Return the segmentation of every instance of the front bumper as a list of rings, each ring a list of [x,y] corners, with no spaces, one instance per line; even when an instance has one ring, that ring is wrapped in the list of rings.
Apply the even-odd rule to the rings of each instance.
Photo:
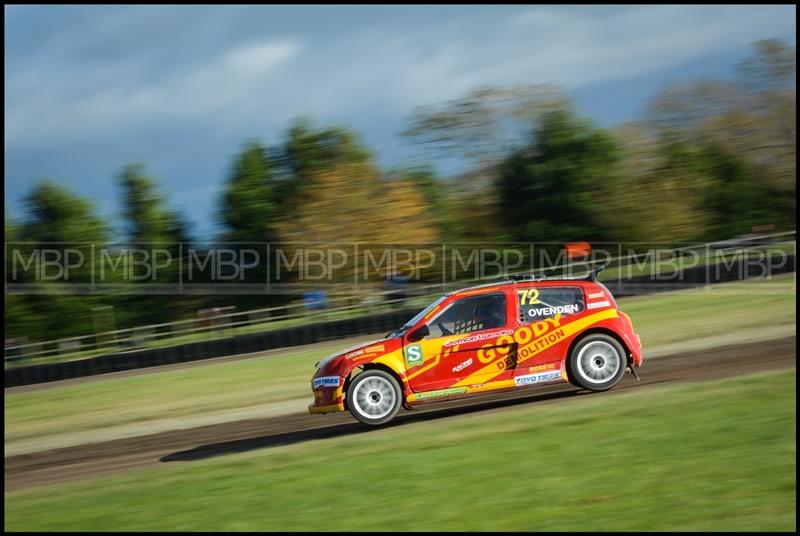
[[[323,414],[335,412],[340,412],[345,410],[343,403],[337,403],[339,404],[323,405],[310,404],[308,407],[308,412],[311,414]]]
[[[340,381],[338,387],[329,387],[319,386],[314,390],[312,381],[312,390],[314,394],[314,402],[307,407],[310,414],[321,414],[341,411],[345,411],[343,395],[343,381]]]

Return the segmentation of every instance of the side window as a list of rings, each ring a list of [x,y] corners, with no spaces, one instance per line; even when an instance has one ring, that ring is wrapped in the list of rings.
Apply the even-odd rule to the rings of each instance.
[[[439,315],[429,322],[428,327],[432,338],[468,333],[476,331],[502,327],[506,325],[506,303],[504,294],[492,294],[469,298],[465,298],[455,302]]]
[[[531,288],[518,290],[519,317],[521,323],[529,323],[553,317],[557,314],[567,316],[579,313],[585,310],[585,304],[582,289],[578,287],[549,287],[545,288]]]

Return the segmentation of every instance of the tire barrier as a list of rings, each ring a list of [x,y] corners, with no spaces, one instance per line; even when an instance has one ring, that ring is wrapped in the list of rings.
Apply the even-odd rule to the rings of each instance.
[[[295,327],[167,347],[137,350],[72,361],[18,367],[5,370],[5,388],[156,366],[165,365],[309,344],[356,336],[388,332],[399,327],[419,312],[416,308],[312,324]],[[791,272],[795,272],[795,255],[788,255],[780,265],[747,262],[743,260],[729,264],[696,267],[684,270],[674,277],[654,280],[648,276],[633,277],[628,280],[603,281],[615,297],[630,296],[706,285]]]
[[[169,347],[145,349],[106,355],[79,360],[19,367],[5,370],[5,388],[149,367],[255,352],[285,347],[298,346],[379,332],[387,332],[396,329],[417,314],[419,310],[413,309],[371,315],[369,322],[365,322],[363,317],[316,323],[297,327],[198,342]]]
[[[649,276],[642,276],[603,282],[615,298],[705,286],[711,284],[717,284],[753,278],[779,275],[783,273],[795,272],[795,255],[790,255],[781,256],[781,262],[773,265],[774,258],[747,261],[743,259],[730,263],[721,263],[713,265],[693,267],[674,274],[664,274],[659,278],[653,278]]]

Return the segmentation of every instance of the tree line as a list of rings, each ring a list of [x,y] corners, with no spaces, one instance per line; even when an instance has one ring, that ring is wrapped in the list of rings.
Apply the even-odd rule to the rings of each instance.
[[[432,158],[458,158],[468,170],[454,177],[438,176],[431,164],[383,170],[358,134],[344,127],[319,127],[307,118],[293,121],[277,144],[268,145],[257,139],[246,141],[234,159],[214,216],[222,231],[210,241],[225,242],[374,242],[418,244],[446,241],[525,242],[614,241],[635,242],[706,241],[738,236],[764,224],[779,230],[795,228],[796,171],[795,110],[795,48],[771,39],[754,44],[752,54],[737,65],[732,78],[697,80],[668,87],[651,100],[642,119],[605,129],[581,115],[565,91],[551,85],[476,88],[454,101],[418,108],[410,115],[403,137],[428,151]],[[92,333],[95,329],[92,308],[113,305],[116,328],[171,321],[193,315],[201,307],[235,304],[240,310],[285,302],[288,296],[23,295],[6,293],[5,336],[41,340]],[[96,216],[91,203],[51,180],[35,184],[25,199],[24,217],[16,222],[6,213],[5,241],[37,244],[59,242],[80,248],[111,242],[113,223]],[[125,240],[131,243],[165,242],[178,256],[177,244],[207,239],[195,236],[183,215],[169,208],[164,193],[142,163],[126,165],[115,179],[121,199]],[[77,271],[74,281],[88,281],[88,272]],[[11,259],[6,255],[7,280]],[[164,281],[175,277],[166,271]]]

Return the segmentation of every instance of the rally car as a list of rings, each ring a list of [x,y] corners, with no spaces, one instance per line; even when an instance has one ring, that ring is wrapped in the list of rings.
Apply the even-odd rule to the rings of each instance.
[[[596,280],[596,271],[584,279],[551,279],[521,276],[499,283],[463,289],[442,296],[385,338],[339,352],[319,362],[311,383],[315,401],[308,408],[310,413],[324,413],[349,410],[356,419],[368,425],[384,425],[395,417],[401,406],[411,409],[420,404],[481,394],[565,382],[593,391],[605,391],[615,386],[628,370],[635,375],[643,360],[640,337],[635,333],[630,318],[620,310],[608,289]]]

